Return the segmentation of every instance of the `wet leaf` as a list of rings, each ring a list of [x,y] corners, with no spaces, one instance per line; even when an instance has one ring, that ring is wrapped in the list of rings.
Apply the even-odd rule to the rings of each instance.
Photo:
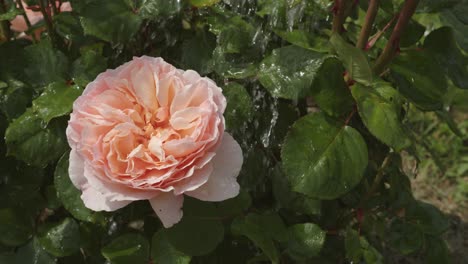
[[[283,168],[292,185],[293,190],[307,195],[311,197],[323,199],[333,199],[338,197],[349,191],[358,184],[363,176],[368,160],[367,146],[361,135],[353,128],[343,123],[328,117],[320,113],[305,115],[294,124],[286,138],[281,153]]]

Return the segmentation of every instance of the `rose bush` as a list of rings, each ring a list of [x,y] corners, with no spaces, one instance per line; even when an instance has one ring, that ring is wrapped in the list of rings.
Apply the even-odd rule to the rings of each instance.
[[[242,151],[232,136],[224,132],[225,125],[223,114],[226,107],[226,100],[220,88],[210,79],[202,77],[192,70],[184,71],[177,69],[160,58],[153,58],[144,56],[133,60],[113,70],[109,70],[101,74],[87,86],[82,95],[75,101],[67,130],[68,141],[71,147],[69,173],[73,184],[83,192],[81,197],[88,208],[97,211],[114,211],[136,200],[148,200],[166,228],[178,222],[182,216],[183,194],[205,201],[222,201],[236,196],[239,192],[239,186],[236,180],[242,165]]]
[[[450,117],[468,101],[466,18],[467,1],[235,0],[0,0],[0,263],[146,264],[339,263],[450,263],[451,250],[441,236],[451,225],[441,210],[414,197],[410,180],[414,175],[409,160],[443,163],[446,152],[440,160],[426,135],[434,130],[411,122],[415,115],[432,114],[463,143],[464,133]],[[15,27],[26,16],[32,26]],[[64,12],[68,3],[73,10]]]
[[[17,15],[11,22],[11,27],[10,25],[11,30],[18,32],[22,36],[26,36],[24,32],[29,30],[28,23],[33,26],[42,21],[44,17],[40,10],[40,8],[38,5],[34,7],[28,6],[27,2],[21,1],[21,3],[24,8],[24,15]],[[60,1],[56,1],[55,4],[57,9],[63,12],[67,12],[72,11],[71,5],[69,2],[61,3]],[[40,37],[41,29],[36,29],[34,32],[36,38]],[[51,13],[51,8],[52,7],[48,8],[48,12]],[[28,19],[28,22],[25,20]]]

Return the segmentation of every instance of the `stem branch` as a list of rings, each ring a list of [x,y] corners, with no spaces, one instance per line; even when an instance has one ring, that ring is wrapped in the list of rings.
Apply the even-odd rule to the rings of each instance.
[[[23,14],[24,19],[26,24],[28,26],[28,30],[31,26],[31,24],[29,19],[26,13],[26,9],[25,9],[23,4],[21,0],[18,0],[17,2],[20,9],[22,9],[24,13]]]
[[[370,188],[366,195],[362,198],[359,204],[358,208],[362,208],[364,204],[375,192],[379,187],[383,178],[385,169],[390,163],[392,157],[392,153],[389,153],[385,158],[382,163],[380,167]]]
[[[341,33],[343,30],[343,25],[345,18],[345,9],[346,2],[349,0],[334,0],[334,5],[332,10],[334,14],[332,26],[332,31],[334,32]]]
[[[41,12],[43,16],[46,26],[48,32],[50,37],[52,40],[52,42],[55,42],[55,33],[54,31],[52,22],[48,12],[47,12],[46,8],[48,8],[49,7],[45,5],[49,2],[46,0],[40,0],[38,1],[40,8]]]
[[[360,34],[356,47],[357,47],[361,49],[365,49],[366,47],[367,42],[372,29],[373,24],[378,11],[379,1],[380,0],[370,0],[369,7],[368,7],[364,23],[362,28]]]
[[[394,28],[390,38],[387,43],[383,51],[378,58],[374,67],[374,72],[376,75],[380,75],[391,61],[397,52],[399,48],[399,44],[401,36],[409,21],[414,13],[419,2],[419,0],[406,0],[403,7],[401,11],[397,22]]]

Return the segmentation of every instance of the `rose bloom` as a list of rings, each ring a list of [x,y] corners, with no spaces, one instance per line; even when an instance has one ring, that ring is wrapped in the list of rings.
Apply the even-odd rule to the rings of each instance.
[[[204,201],[220,201],[234,197],[239,193],[239,186],[236,180],[243,162],[241,148],[231,135],[225,132],[225,123],[223,115],[226,105],[226,100],[221,90],[212,80],[202,77],[194,71],[190,70],[185,71],[177,69],[160,58],[143,56],[132,60],[114,70],[108,70],[97,77],[95,81],[89,83],[81,96],[75,101],[66,133],[71,147],[69,172],[70,178],[74,185],[82,191],[81,197],[86,207],[96,211],[114,211],[136,200],[148,200],[165,227],[169,227],[182,219],[182,209],[184,194]]]
[[[25,19],[23,15],[17,15],[11,22],[10,29],[17,32],[21,33],[19,37],[25,37],[27,36],[23,33],[29,29],[26,23]],[[31,25],[35,25],[43,19],[43,14],[39,11],[33,11],[23,0],[22,2],[23,6],[25,10],[25,13],[29,20]],[[56,1],[56,5],[60,10],[61,12],[68,11],[73,11],[69,2],[64,2],[61,6],[59,1]],[[38,39],[40,36],[40,34],[43,29],[37,29],[34,33]]]

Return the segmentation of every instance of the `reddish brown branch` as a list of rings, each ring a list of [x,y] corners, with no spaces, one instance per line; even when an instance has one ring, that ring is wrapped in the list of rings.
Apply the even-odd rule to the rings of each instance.
[[[399,48],[401,36],[415,11],[418,4],[419,0],[406,0],[403,7],[401,11],[397,22],[394,28],[390,38],[385,47],[383,51],[378,58],[374,67],[374,74],[380,75],[385,69],[392,60]]]
[[[379,4],[379,0],[370,0],[364,23],[362,28],[360,34],[356,47],[357,47],[361,49],[365,49],[366,47],[367,42],[372,29],[373,24],[378,11]]]

